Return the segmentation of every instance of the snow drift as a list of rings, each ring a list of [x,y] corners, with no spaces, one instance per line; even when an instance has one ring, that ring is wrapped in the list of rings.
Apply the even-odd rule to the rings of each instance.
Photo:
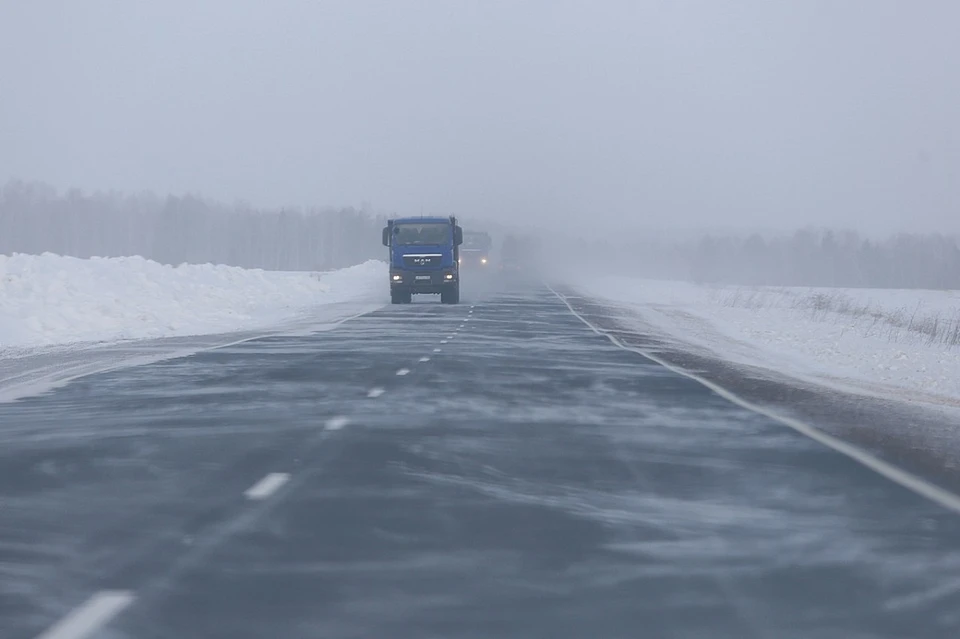
[[[315,312],[319,307],[346,302],[362,303],[372,310],[385,302],[385,264],[374,260],[346,269],[323,273],[263,271],[209,264],[169,266],[139,257],[80,259],[49,254],[0,256],[0,355],[24,348],[87,342],[112,342],[122,340],[216,334],[274,326]]]
[[[847,390],[945,404],[960,405],[960,291],[708,286],[675,281],[642,280],[623,277],[604,277],[575,286],[582,293],[620,309],[622,322],[630,323],[632,317],[642,320],[645,329],[652,327],[675,344],[711,353],[727,361],[757,365]]]

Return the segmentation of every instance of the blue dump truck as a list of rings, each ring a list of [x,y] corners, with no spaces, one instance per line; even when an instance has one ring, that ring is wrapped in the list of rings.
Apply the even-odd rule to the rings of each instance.
[[[391,299],[393,304],[410,303],[414,294],[440,294],[442,304],[458,304],[460,299],[460,287],[459,248],[463,241],[463,232],[454,216],[446,217],[420,217],[389,220],[382,232],[382,243],[389,248]]]

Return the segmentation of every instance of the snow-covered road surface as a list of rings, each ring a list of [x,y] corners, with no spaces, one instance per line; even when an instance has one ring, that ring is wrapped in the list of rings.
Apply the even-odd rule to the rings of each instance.
[[[519,287],[452,306],[429,302],[379,309],[323,333],[261,339],[172,361],[84,378],[43,397],[0,406],[0,499],[5,533],[0,544],[0,637],[27,639],[74,618],[111,593],[123,593],[127,607],[99,620],[99,636],[115,638],[226,637],[558,638],[707,637],[711,639],[841,637],[954,639],[960,628],[955,598],[960,590],[959,516],[825,446],[597,335],[546,289]]]

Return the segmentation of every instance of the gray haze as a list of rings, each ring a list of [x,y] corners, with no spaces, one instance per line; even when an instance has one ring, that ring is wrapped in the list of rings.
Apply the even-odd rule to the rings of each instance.
[[[64,187],[193,192],[228,201],[243,199],[258,205],[361,204],[399,213],[448,212],[537,225],[583,215],[600,234],[621,227],[785,229],[807,224],[854,227],[867,232],[960,230],[960,37],[960,2],[884,0],[535,2],[263,1],[224,0],[143,2],[92,0],[0,3],[0,183],[8,178],[39,179]]]

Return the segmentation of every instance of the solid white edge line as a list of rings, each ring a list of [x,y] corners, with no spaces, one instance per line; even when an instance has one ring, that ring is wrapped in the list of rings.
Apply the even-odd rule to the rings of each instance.
[[[279,473],[276,472],[268,474],[244,493],[247,498],[255,500],[266,499],[274,493],[288,481],[291,476],[287,473]]]
[[[608,338],[612,343],[620,348],[640,355],[675,373],[694,380],[725,399],[741,407],[782,423],[803,435],[863,465],[891,481],[954,512],[960,513],[960,496],[953,493],[891,464],[849,443],[793,418],[784,416],[743,399],[731,392],[712,382],[671,364],[648,352],[625,344],[609,333],[595,326],[574,309],[565,296],[559,293],[548,285],[547,288],[565,304],[571,313],[597,334]]]
[[[101,591],[90,597],[87,601],[40,635],[35,639],[84,639],[103,627],[113,618],[136,599],[131,591]]]

